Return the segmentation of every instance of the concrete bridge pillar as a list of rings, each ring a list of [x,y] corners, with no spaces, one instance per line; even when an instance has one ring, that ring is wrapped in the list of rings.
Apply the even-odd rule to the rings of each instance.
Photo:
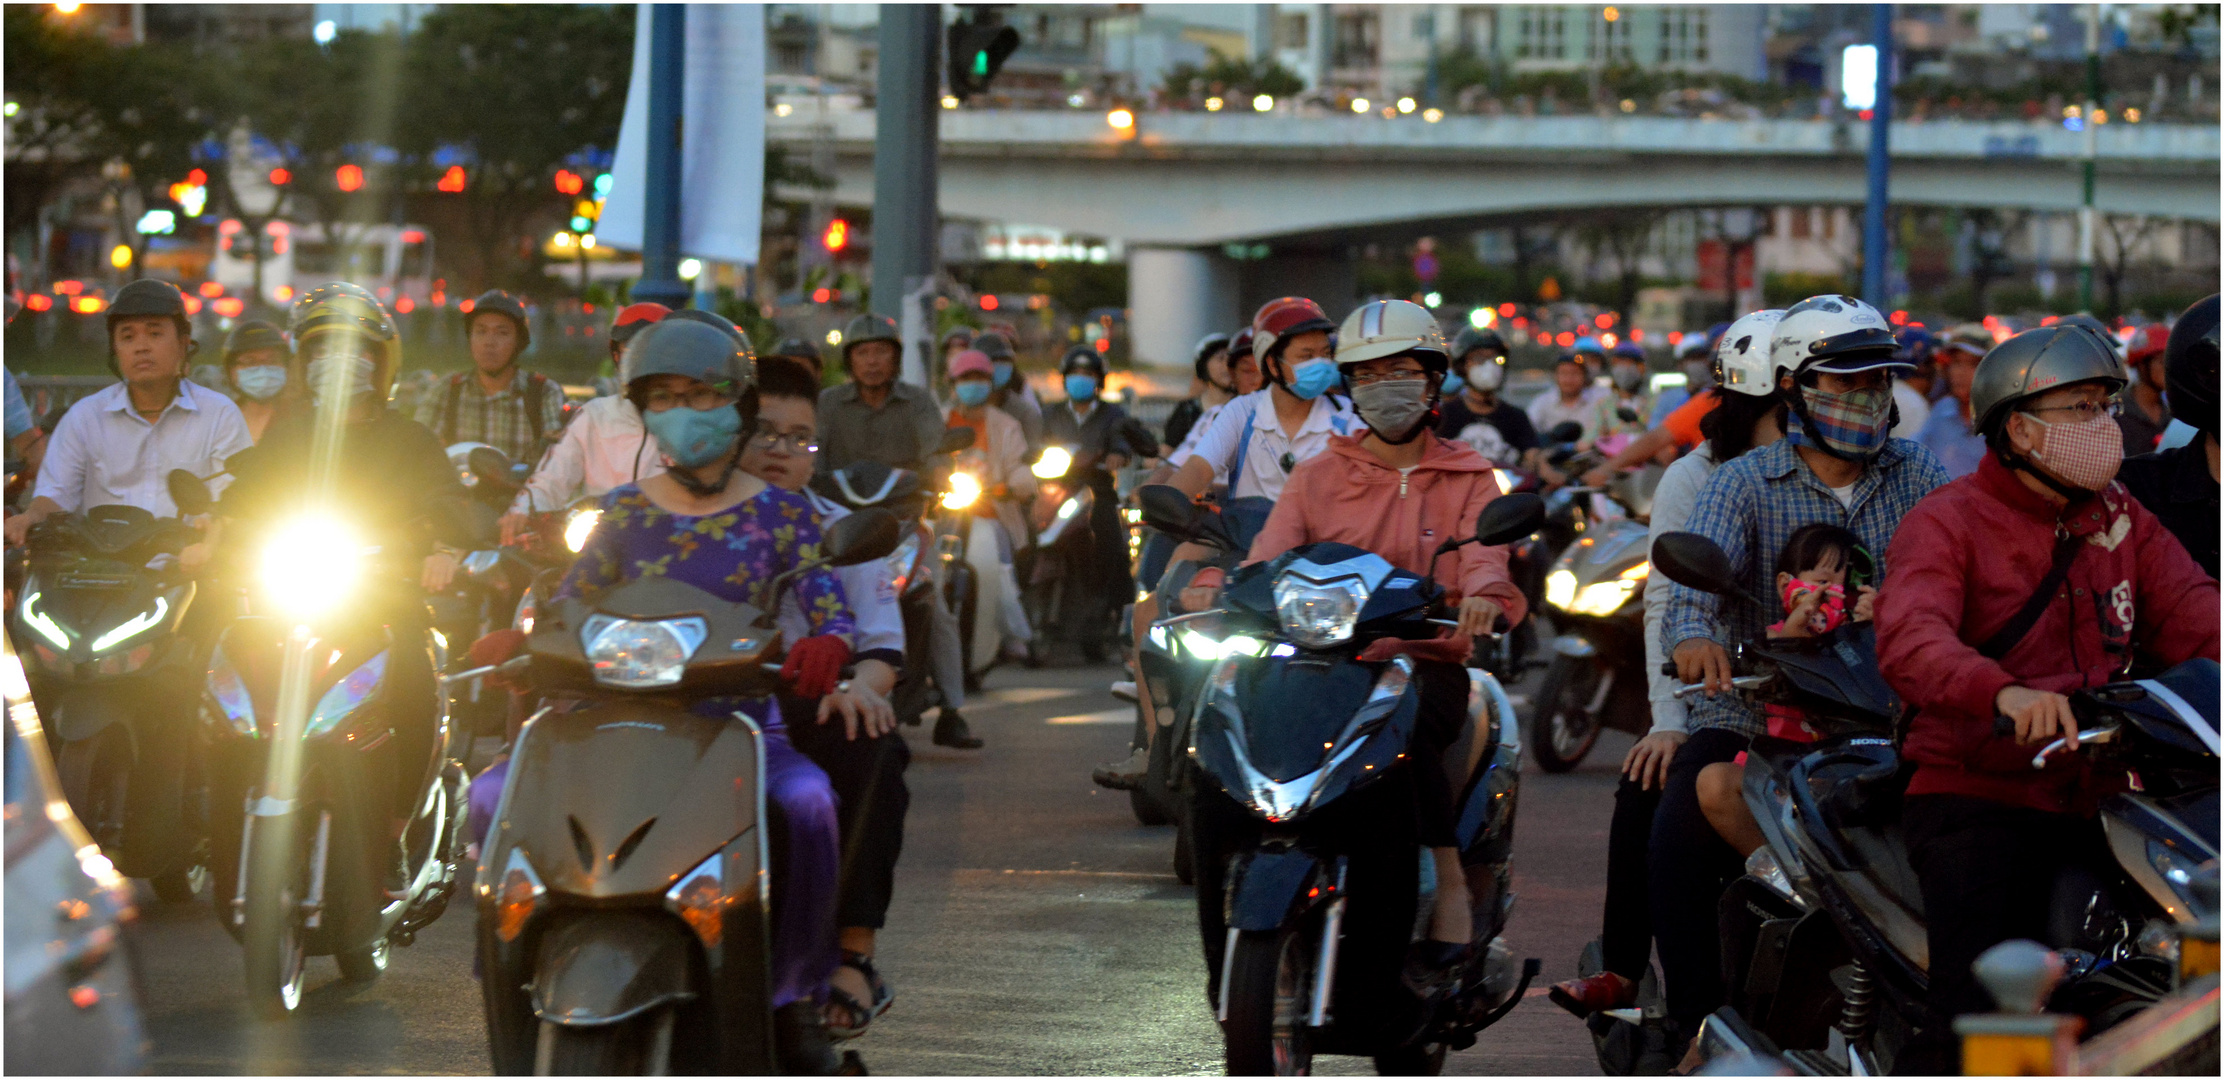
[[[1127,254],[1129,273],[1129,332],[1136,366],[1184,371],[1191,370],[1193,345],[1207,333],[1232,330],[1246,315],[1238,310],[1239,284],[1235,266],[1218,253],[1188,248],[1156,247],[1128,247]]]

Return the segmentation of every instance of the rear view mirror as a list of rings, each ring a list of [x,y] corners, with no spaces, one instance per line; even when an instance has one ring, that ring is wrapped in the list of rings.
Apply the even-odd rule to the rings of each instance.
[[[845,516],[828,529],[825,540],[825,550],[830,566],[845,567],[884,558],[893,552],[901,541],[901,526],[894,514],[884,509],[872,507]]]
[[[1550,443],[1574,443],[1582,438],[1582,428],[1579,423],[1572,421],[1563,421],[1546,431],[1545,440]]]
[[[1618,407],[1616,413],[1618,419],[1625,423],[1641,423],[1641,418],[1637,412],[1628,406],[1624,405]]]
[[[1711,539],[1693,532],[1670,532],[1661,535],[1653,544],[1652,561],[1656,569],[1672,581],[1702,592],[1737,597],[1759,606],[1766,606],[1745,591],[1736,579],[1728,557]]]
[[[168,475],[166,480],[169,493],[181,516],[190,516],[208,513],[213,505],[213,497],[206,483],[193,472],[183,469],[174,469]]]
[[[1176,487],[1161,484],[1144,486],[1137,493],[1144,524],[1175,537],[1188,538],[1194,531],[1199,511],[1193,500]]]
[[[1546,511],[1542,498],[1532,492],[1501,495],[1492,499],[1478,515],[1475,536],[1478,543],[1488,546],[1508,544],[1528,536],[1542,528],[1546,521]]]
[[[513,469],[511,460],[500,451],[490,447],[482,446],[472,449],[467,455],[467,465],[473,475],[481,482],[502,490],[514,490],[518,485],[512,474]]]
[[[935,453],[954,453],[970,449],[976,443],[976,432],[970,427],[955,427],[946,429],[937,446]]]

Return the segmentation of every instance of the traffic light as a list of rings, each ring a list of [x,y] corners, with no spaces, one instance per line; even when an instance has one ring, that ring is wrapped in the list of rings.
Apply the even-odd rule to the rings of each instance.
[[[561,194],[569,196],[577,196],[583,192],[585,185],[585,179],[581,176],[568,170],[560,170],[555,174],[554,181],[555,189]]]
[[[826,251],[831,254],[837,254],[846,249],[849,243],[850,224],[846,220],[835,218],[826,228],[822,236],[822,241]]]
[[[947,80],[951,94],[961,99],[985,91],[1005,61],[1020,45],[1020,36],[1014,28],[1000,25],[982,25],[968,22],[952,26],[948,32],[948,63]]]

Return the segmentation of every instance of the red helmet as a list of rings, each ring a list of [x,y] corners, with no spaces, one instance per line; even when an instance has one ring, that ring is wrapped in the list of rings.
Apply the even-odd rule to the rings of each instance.
[[[1267,302],[1259,309],[1252,322],[1254,354],[1262,361],[1276,354],[1277,347],[1293,336],[1316,331],[1334,334],[1336,325],[1315,302],[1301,297],[1284,297]]]
[[[1254,349],[1255,339],[1254,330],[1247,324],[1234,333],[1229,339],[1228,350],[1231,363],[1243,356],[1252,356],[1255,360],[1256,356]]]
[[[2168,344],[2170,328],[2163,323],[2150,323],[2138,328],[2130,339],[2126,354],[2127,366],[2135,367],[2164,353]]]
[[[650,302],[638,302],[626,306],[617,313],[610,332],[610,340],[615,345],[623,345],[647,326],[660,321],[670,313],[670,309],[662,304]]]

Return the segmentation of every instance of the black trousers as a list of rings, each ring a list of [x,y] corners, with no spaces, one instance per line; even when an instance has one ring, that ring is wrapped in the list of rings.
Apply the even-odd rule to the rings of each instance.
[[[1932,1017],[1896,1064],[1895,1072],[1958,1073],[1959,1049],[1950,1028],[1952,1016],[1993,1011],[1997,1006],[1971,972],[1971,964],[1990,947],[2015,938],[2047,942],[2056,879],[2066,868],[2102,865],[2109,856],[2097,819],[2047,812],[1975,797],[1936,794],[1906,796],[1902,820],[1910,857],[1922,891],[1929,950],[1929,1004]]]
[[[827,773],[837,799],[842,851],[837,890],[837,927],[883,928],[893,891],[895,867],[901,853],[910,794],[903,776],[911,757],[907,742],[895,731],[872,739],[849,740],[839,716],[822,725],[816,722],[818,700],[782,696],[779,700],[790,743]]]
[[[1725,1002],[1717,908],[1723,889],[1743,873],[1742,859],[1715,830],[1700,808],[1695,783],[1699,771],[1709,764],[1731,761],[1749,746],[1750,736],[1721,727],[1696,730],[1673,757],[1653,821],[1647,860],[1651,919],[1659,954],[1668,1015],[1686,1032],[1695,1032],[1702,1019]]]
[[[1601,945],[1605,970],[1635,981],[1641,979],[1651,956],[1653,941],[1649,891],[1649,852],[1656,813],[1661,802],[1662,790],[1647,790],[1625,776],[1618,786],[1610,825],[1606,888],[1603,908]]]

